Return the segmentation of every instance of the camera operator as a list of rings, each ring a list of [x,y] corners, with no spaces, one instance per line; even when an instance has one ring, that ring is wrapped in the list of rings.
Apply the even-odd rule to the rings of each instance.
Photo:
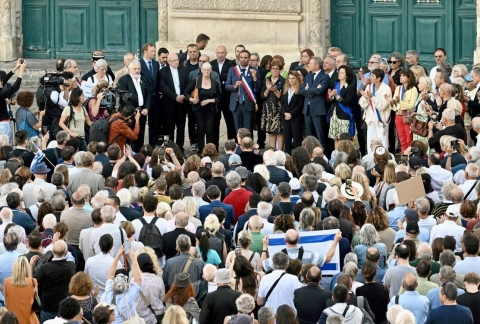
[[[124,96],[120,96],[120,112],[127,103],[130,103],[140,111],[141,115],[139,120],[140,124],[139,136],[132,144],[132,149],[138,152],[144,143],[144,139],[145,127],[148,111],[150,108],[150,94],[149,94],[146,80],[140,75],[141,65],[138,60],[133,60],[129,65],[129,74],[122,76],[118,82],[117,89],[125,91],[131,95],[126,101]]]
[[[130,104],[126,104],[123,108],[121,112],[116,113],[112,115],[109,121],[110,125],[108,139],[108,145],[112,145],[113,143],[117,143],[122,151],[125,145],[127,139],[134,141],[138,138],[139,134],[140,126],[139,120],[141,115],[140,111],[136,110],[134,106]],[[129,125],[135,123],[134,129],[132,130]]]
[[[404,155],[408,155],[409,159],[415,156],[420,158],[423,167],[427,167],[428,169],[428,159],[427,152],[428,148],[426,143],[422,140],[413,140],[404,152]]]
[[[10,144],[12,145],[13,134],[7,105],[8,105],[6,100],[10,98],[13,94],[19,90],[23,75],[27,65],[26,61],[23,59],[18,59],[16,65],[0,82],[0,89],[2,89],[0,92],[0,133],[7,134],[10,139]],[[19,74],[16,80],[12,87],[8,87],[8,89],[3,89],[5,84],[13,75],[19,68],[20,70]]]
[[[81,80],[83,81],[87,81],[90,77],[97,73],[94,67],[96,62],[101,59],[105,59],[105,56],[103,51],[97,50],[92,53],[92,70],[91,70],[82,76]],[[110,76],[112,80],[115,80],[115,76],[113,72],[109,66],[107,64],[107,68],[106,73]]]
[[[45,114],[45,110],[41,111],[38,108],[33,114],[30,110],[34,100],[34,94],[28,91],[23,91],[18,94],[17,100],[20,106],[17,110],[15,115],[17,130],[27,130],[28,134],[28,139],[34,136],[38,136],[39,132],[42,128],[42,120]]]
[[[50,76],[49,82],[45,80],[48,74],[41,78],[41,84],[43,80],[43,91],[46,99],[44,109],[39,104],[39,109],[47,111],[43,120],[43,124],[50,132],[50,140],[54,140],[57,132],[61,130],[59,123],[63,110],[68,104],[71,90],[76,87],[76,82],[69,82],[70,79],[75,78],[71,72],[63,72],[64,76],[56,75]],[[42,88],[42,84],[37,92]]]
[[[441,136],[448,135],[463,139],[465,137],[465,133],[463,127],[459,124],[455,122],[455,112],[450,108],[446,108],[443,112],[441,122],[434,122],[432,119],[428,124],[429,129],[428,136],[429,147],[434,148],[437,153],[441,153],[442,151],[440,143]]]
[[[108,117],[108,110],[101,107],[101,103],[105,95],[105,91],[107,91],[109,87],[109,83],[103,80],[98,82],[92,91],[92,97],[88,98],[86,103],[86,107],[89,116],[92,121],[94,121],[101,118]]]

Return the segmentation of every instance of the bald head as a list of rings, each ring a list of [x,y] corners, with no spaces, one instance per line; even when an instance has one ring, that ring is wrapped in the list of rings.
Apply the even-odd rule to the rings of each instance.
[[[167,57],[167,61],[170,66],[174,68],[177,68],[179,66],[179,62],[178,55],[175,53],[169,53]]]
[[[66,255],[67,251],[68,251],[66,242],[63,240],[57,240],[53,245],[53,253],[55,258],[62,258]]]
[[[459,187],[452,189],[451,194],[452,198],[452,202],[455,203],[461,203],[463,200],[463,196],[464,196],[463,192]]]
[[[225,171],[223,163],[219,161],[218,161],[213,164],[212,169],[213,174],[217,176],[223,176],[224,171]]]
[[[23,191],[18,188],[15,188],[10,192],[19,194],[20,198],[23,198]]]
[[[175,217],[175,223],[176,227],[181,228],[186,228],[184,227],[188,226],[189,218],[188,214],[182,211],[181,211],[177,213]]]
[[[217,268],[213,265],[212,264],[208,264],[204,266],[203,271],[203,278],[208,282],[213,282],[215,278],[217,272]]]
[[[480,117],[476,117],[472,119],[471,124],[473,129],[478,133],[480,133]]]
[[[260,232],[263,226],[263,223],[261,217],[257,216],[251,216],[249,220],[248,225],[251,231],[256,232]]]
[[[447,83],[445,83],[440,86],[440,90],[446,95],[448,96],[452,96],[453,90],[453,86]]]
[[[85,198],[83,193],[79,191],[77,191],[72,194],[71,199],[72,203],[74,207],[83,207],[85,203]]]
[[[312,154],[312,158],[319,157],[323,157],[323,149],[320,147],[315,147],[313,150]]]
[[[364,174],[366,174],[366,172],[365,167],[361,166],[362,165],[358,165],[356,166],[352,169],[352,173],[356,173],[356,172]]]
[[[227,50],[225,46],[221,45],[220,45],[216,47],[215,54],[217,58],[217,59],[220,63],[224,62],[225,59],[227,54]]]
[[[374,262],[372,263],[378,264],[378,263],[380,259],[380,254],[378,249],[374,247],[369,247],[366,254],[366,260],[369,261]]]
[[[7,207],[4,207],[0,212],[0,218],[1,218],[3,222],[11,221],[13,217],[13,213],[11,209]]]
[[[299,240],[299,234],[296,230],[292,229],[289,229],[285,234],[285,242],[289,245],[297,245]]]
[[[415,291],[415,290],[417,286],[417,277],[412,273],[407,273],[403,278],[403,287],[405,291]]]
[[[314,283],[318,285],[322,277],[321,274],[321,270],[317,266],[313,266],[308,270],[307,275],[307,279],[309,283]]]

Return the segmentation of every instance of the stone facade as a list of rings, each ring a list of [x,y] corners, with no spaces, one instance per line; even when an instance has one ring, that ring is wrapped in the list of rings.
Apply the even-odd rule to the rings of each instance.
[[[298,60],[300,47],[307,45],[317,54],[324,56],[330,44],[329,22],[330,10],[330,4],[328,0],[272,0],[250,1],[210,0],[198,0],[193,2],[186,0],[159,0],[159,36],[158,47],[166,47],[173,51],[186,50],[188,43],[194,43],[196,36],[200,33],[205,33],[211,38],[211,42],[203,52],[214,58],[214,47],[221,44],[226,45],[230,58],[234,58],[234,49],[237,44],[243,44],[251,51],[257,52],[262,56],[268,54],[281,54],[287,62]]]
[[[0,0],[0,61],[12,61],[22,56],[23,48],[22,21],[22,0]]]

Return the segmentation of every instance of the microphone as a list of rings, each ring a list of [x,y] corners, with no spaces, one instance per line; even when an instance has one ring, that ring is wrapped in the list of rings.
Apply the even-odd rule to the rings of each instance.
[[[74,78],[74,74],[71,72],[66,71],[62,72],[62,77],[65,79],[70,79]]]

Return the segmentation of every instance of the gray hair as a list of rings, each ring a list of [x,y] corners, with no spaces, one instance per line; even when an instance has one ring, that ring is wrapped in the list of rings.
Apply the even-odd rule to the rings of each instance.
[[[184,252],[189,251],[189,250],[191,246],[191,242],[190,237],[184,234],[181,234],[177,237],[176,242],[176,246],[180,252]]]
[[[275,311],[273,307],[268,306],[264,306],[260,308],[258,312],[258,320],[259,324],[269,324],[270,320],[275,317]]]
[[[210,63],[208,62],[204,62],[202,65],[201,69],[210,69],[208,70],[212,71],[212,67]]]
[[[454,252],[453,252],[450,250],[446,250],[442,252],[441,252],[439,256],[439,262],[441,267],[446,266],[448,266],[452,268],[455,266],[456,262],[456,258]]]
[[[62,130],[57,133],[56,138],[57,144],[61,145],[65,143],[69,137],[69,136],[68,132]]]
[[[332,216],[328,216],[330,217],[326,217],[323,221],[323,224],[324,230],[335,229],[339,229],[340,227],[339,221],[336,217]]]
[[[98,69],[102,67],[106,67],[105,68],[109,65],[107,63],[104,59],[101,59],[97,60],[94,64],[94,68],[95,72],[98,72]]]
[[[99,161],[95,161],[93,164],[92,171],[96,173],[97,174],[101,174],[103,170],[103,166],[101,162]]]
[[[310,208],[304,208],[301,212],[299,218],[300,223],[299,228],[301,230],[311,231],[315,230],[315,215],[314,211]]]
[[[9,136],[6,134],[0,134],[0,147],[9,145],[9,140],[10,142]]]
[[[469,152],[471,156],[471,160],[474,161],[476,161],[480,159],[480,148],[479,148],[475,146],[470,148]]]
[[[339,198],[339,196],[338,192],[335,188],[331,187],[329,187],[324,190],[323,197],[326,203]]]
[[[106,205],[102,207],[100,213],[101,211],[101,217],[104,221],[106,223],[111,223],[113,222],[115,218],[116,212],[115,208],[109,205]]]
[[[205,183],[202,181],[196,181],[192,186],[192,192],[193,196],[195,196],[202,197],[205,192]]]
[[[259,56],[258,52],[251,52],[250,56],[255,55],[258,60],[260,60],[260,54]]]
[[[343,163],[347,165],[348,165],[348,154],[345,152],[338,152],[333,165],[332,167],[334,171],[337,167],[337,166]]]
[[[326,320],[326,324],[344,324],[345,322],[345,321],[344,317],[340,314],[331,314],[333,315],[329,315]]]
[[[290,260],[288,255],[282,252],[278,252],[274,254],[272,258],[273,268],[276,270],[284,270],[287,268],[289,261]]]
[[[273,207],[271,203],[265,202],[262,201],[257,204],[257,215],[259,216],[263,219],[267,219],[271,214]]]
[[[241,178],[237,172],[233,171],[232,171],[228,173],[226,177],[226,181],[227,185],[233,189],[239,187],[241,183]]]
[[[254,298],[250,294],[244,293],[237,298],[235,302],[238,312],[244,314],[250,314],[253,310],[255,307],[255,302]]]
[[[343,273],[345,273],[347,275],[354,281],[358,274],[358,267],[357,263],[352,262],[348,262],[344,264]]]
[[[75,164],[78,168],[78,166],[82,166],[82,159],[83,155],[87,152],[81,151],[80,151],[76,153],[75,152],[74,159]]]
[[[131,194],[129,190],[125,188],[123,188],[116,193],[118,194],[116,194],[120,201],[120,207],[127,207],[130,205],[131,201]]]
[[[203,273],[204,279],[208,282],[213,282],[214,279],[216,275],[217,269],[214,265],[210,264],[206,264],[203,268]]]
[[[43,220],[42,224],[44,228],[49,228],[53,229],[53,228],[56,224],[57,223],[55,215],[51,214],[47,214],[43,219]]]
[[[47,194],[47,190],[44,187],[40,186],[35,186],[33,190],[33,195],[37,200],[39,202],[44,202],[46,198]]]
[[[286,160],[286,155],[283,151],[277,150],[274,155],[276,159],[276,165],[279,166],[285,166]]]
[[[445,285],[441,286],[440,290],[441,294],[446,296],[448,300],[455,301],[457,297],[458,293],[458,291],[456,285],[452,282],[446,282]]]
[[[350,252],[346,254],[344,258],[344,264],[347,264],[349,262],[355,262],[353,263],[358,264],[358,258],[357,254],[353,252]]]
[[[286,182],[281,182],[277,187],[277,191],[281,198],[286,198],[290,197],[291,191],[291,186]]]
[[[223,174],[224,169],[224,164],[222,162],[218,161],[216,161],[212,166],[212,172],[216,174]],[[190,173],[189,174],[190,176]]]
[[[93,197],[90,202],[91,205],[94,209],[101,208],[105,205],[106,200],[103,196],[99,195],[97,195]]]
[[[407,52],[406,50],[406,55],[412,55],[417,59],[415,60],[419,61],[419,53],[415,50],[408,50]]]
[[[314,57],[310,58],[315,60],[315,64],[318,65],[319,65],[320,69],[323,65],[323,61],[321,57],[317,56],[312,56]]]
[[[65,178],[63,174],[59,172],[54,172],[51,178],[51,183],[54,184],[58,184],[63,185],[65,180]]]
[[[18,225],[14,225],[10,227],[9,228],[7,232],[7,233],[11,233],[15,234],[18,239],[17,243],[20,243],[22,241],[23,227],[22,227]]]
[[[477,178],[478,176],[479,167],[476,164],[472,163],[468,163],[465,169],[465,173],[470,177],[468,178]]]
[[[129,69],[133,67],[135,65],[141,66],[140,61],[136,59],[134,59],[129,63],[128,67]]]
[[[0,212],[0,217],[5,223],[5,221],[9,221],[13,219],[13,212],[10,208],[6,207],[4,207]]]
[[[317,190],[318,184],[316,176],[308,174],[306,175],[305,175],[303,179],[305,187],[307,191],[314,192]]]
[[[131,186],[131,187],[127,189],[130,191],[131,197],[131,203],[138,203],[139,199],[139,190],[141,189],[136,186]]]
[[[368,223],[363,225],[359,232],[360,238],[360,244],[366,245],[367,246],[371,246],[378,242],[379,241],[379,237],[378,233],[375,228],[374,225]]]
[[[443,112],[442,116],[446,118],[449,121],[454,121],[455,119],[455,114],[454,110],[450,108],[446,108]]]
[[[88,185],[84,184],[83,184],[78,187],[77,191],[82,192],[84,194],[84,198],[87,198],[91,193],[90,187]]]
[[[402,306],[398,305],[394,305],[388,309],[386,316],[389,323],[395,323],[396,318],[400,312],[404,310]]]
[[[178,200],[174,202],[172,206],[172,213],[175,215],[179,213],[180,212],[186,212],[187,206],[186,202],[182,200]]]
[[[126,56],[134,56],[135,58],[135,55],[133,53],[129,52],[125,53],[125,54],[123,58],[124,60],[128,57]]]
[[[274,152],[270,150],[266,151],[265,151],[263,155],[263,160],[265,165],[268,166],[272,165],[275,166],[277,165],[277,160]]]
[[[128,285],[127,278],[126,276],[122,274],[118,274],[113,280],[112,286],[112,290],[115,296],[123,293],[128,289]]]
[[[427,198],[423,197],[416,200],[415,203],[418,209],[418,212],[421,214],[427,214],[430,208],[430,204]]]
[[[451,193],[454,188],[457,188],[457,186],[455,183],[451,182],[445,182],[447,183],[443,183],[442,186],[441,191],[444,196],[445,200],[451,200],[452,198],[452,197]]]
[[[64,197],[60,195],[56,195],[56,196],[52,198],[52,207],[54,210],[55,211],[61,211],[65,209],[66,202]]]
[[[416,322],[415,316],[414,315],[411,311],[407,309],[403,309],[396,316],[394,324],[415,324]]]
[[[305,165],[302,170],[302,174],[309,175],[317,176],[317,169],[315,168],[315,164],[311,163],[309,163]]]
[[[452,267],[448,266],[442,266],[440,269],[439,277],[441,278],[441,282],[443,283],[448,282],[454,282],[456,278],[456,273],[454,269]]]
[[[418,257],[422,259],[426,259],[430,260],[432,257],[432,250],[431,246],[427,243],[424,242],[420,244],[417,249],[417,253]]]
[[[68,69],[72,67],[73,66],[73,62],[75,62],[75,61],[71,59],[67,59],[64,63],[64,69]]]

